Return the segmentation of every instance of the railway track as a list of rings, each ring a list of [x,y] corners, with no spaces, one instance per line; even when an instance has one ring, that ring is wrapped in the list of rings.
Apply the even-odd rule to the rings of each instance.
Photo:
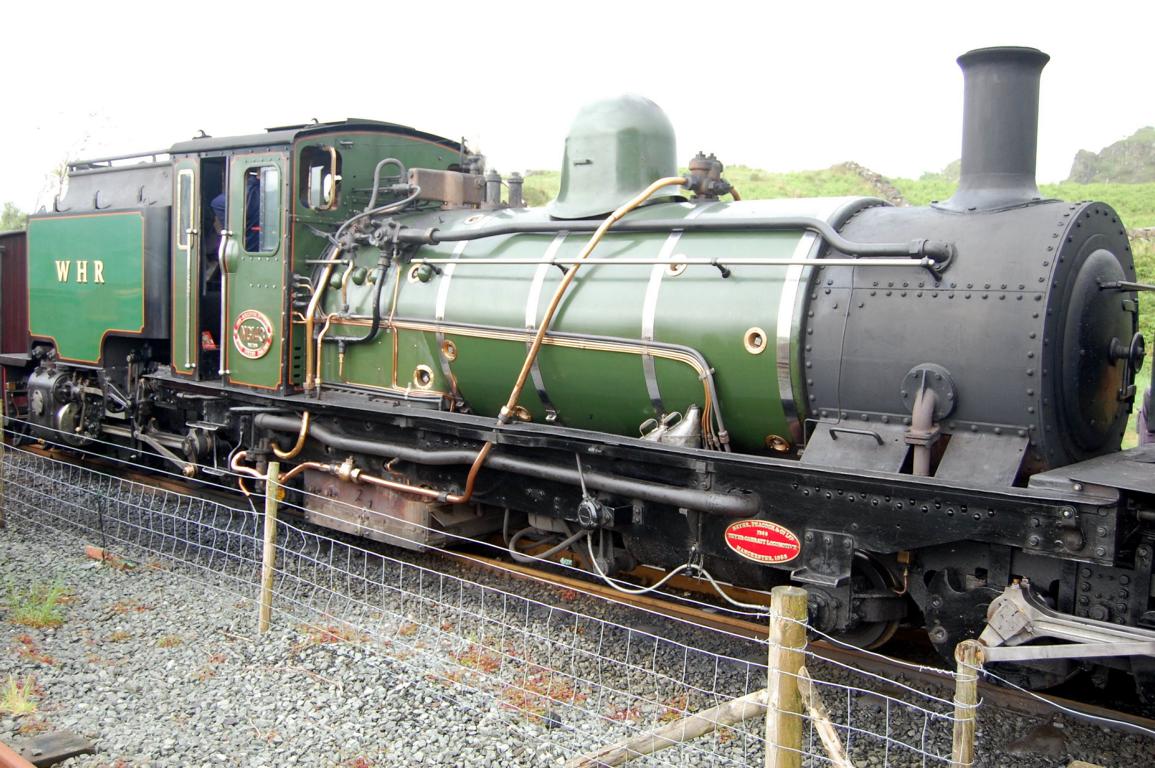
[[[646,595],[629,595],[597,582],[561,575],[549,570],[471,553],[430,550],[427,554],[442,561],[499,573],[593,596],[701,627],[759,640],[767,636],[769,624],[738,617],[696,606],[659,599]],[[1036,717],[1052,716],[1060,712],[1093,723],[1125,732],[1149,735],[1155,732],[1155,719],[1139,714],[1045,693],[1028,692],[980,681],[980,699],[988,705]],[[838,664],[847,665],[886,679],[898,679],[933,689],[949,697],[953,690],[953,680],[926,664],[842,645],[820,639],[809,644],[809,650],[819,657]],[[26,450],[57,460],[93,468],[130,480],[185,494],[208,497],[225,504],[235,504],[238,496],[193,481],[153,475],[125,468],[105,458],[79,457],[57,450],[33,447]],[[704,583],[688,577],[677,577],[669,582],[673,588],[704,592]],[[735,589],[732,595],[747,602],[769,601],[768,593]],[[916,645],[925,654],[927,644],[917,642],[918,632],[909,631],[890,643],[891,648],[903,640]],[[660,571],[644,568],[634,573],[644,580],[655,580]],[[898,686],[886,691],[886,683],[879,682],[879,693],[901,693]]]

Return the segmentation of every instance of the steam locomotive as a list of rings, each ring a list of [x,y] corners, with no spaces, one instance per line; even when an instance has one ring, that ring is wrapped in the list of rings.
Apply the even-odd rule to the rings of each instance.
[[[258,135],[184,140],[163,153],[73,163],[66,196],[28,223],[27,288],[4,284],[4,303],[27,301],[28,345],[3,354],[6,411],[34,437],[83,447],[115,443],[134,455],[152,455],[189,476],[262,476],[274,460],[314,522],[416,549],[502,535],[515,558],[532,542],[543,557],[568,557],[596,577],[620,583],[640,565],[755,591],[791,582],[808,588],[812,625],[867,647],[885,642],[901,622],[921,622],[941,651],[983,630],[992,604],[1011,585],[1075,630],[1115,631],[1138,643],[1155,638],[1155,480],[1150,449],[1119,451],[1144,354],[1132,253],[1120,217],[1105,203],[1045,200],[1034,181],[1039,83],[1047,55],[1030,48],[992,48],[962,55],[965,86],[962,174],[954,196],[926,207],[898,208],[872,198],[740,200],[716,158],[700,154],[679,174],[672,125],[656,104],[635,96],[601,101],[581,110],[566,141],[559,194],[544,208],[524,207],[520,176],[503,179],[461,143],[395,124],[359,120],[275,128]],[[1066,678],[1084,661],[1026,661],[1036,684]],[[1104,661],[1152,683],[1151,658],[1112,657]]]

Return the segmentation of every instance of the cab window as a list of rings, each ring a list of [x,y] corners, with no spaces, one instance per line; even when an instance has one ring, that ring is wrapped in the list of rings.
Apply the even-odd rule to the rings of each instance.
[[[340,152],[330,146],[307,146],[302,149],[300,165],[302,170],[299,181],[299,198],[302,206],[315,210],[335,210],[340,204],[341,168],[342,160]]]
[[[192,227],[193,185],[194,178],[192,170],[185,169],[178,172],[178,192],[177,239],[178,247],[183,248],[189,247],[189,237],[188,230]]]
[[[281,236],[281,215],[279,169],[274,165],[249,168],[245,170],[244,251],[251,253],[273,253],[278,249]]]

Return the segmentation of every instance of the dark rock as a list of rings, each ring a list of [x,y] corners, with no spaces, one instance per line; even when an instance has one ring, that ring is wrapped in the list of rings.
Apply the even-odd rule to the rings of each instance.
[[[1049,724],[1041,724],[1028,729],[1024,735],[1007,744],[1006,752],[1010,754],[1023,755],[1029,754],[1057,758],[1063,757],[1067,752],[1067,736],[1063,731]]]

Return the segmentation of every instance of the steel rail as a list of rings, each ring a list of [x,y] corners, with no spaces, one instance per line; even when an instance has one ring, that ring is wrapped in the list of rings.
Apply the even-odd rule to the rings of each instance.
[[[23,757],[4,743],[0,741],[0,768],[35,768],[34,764]]]

